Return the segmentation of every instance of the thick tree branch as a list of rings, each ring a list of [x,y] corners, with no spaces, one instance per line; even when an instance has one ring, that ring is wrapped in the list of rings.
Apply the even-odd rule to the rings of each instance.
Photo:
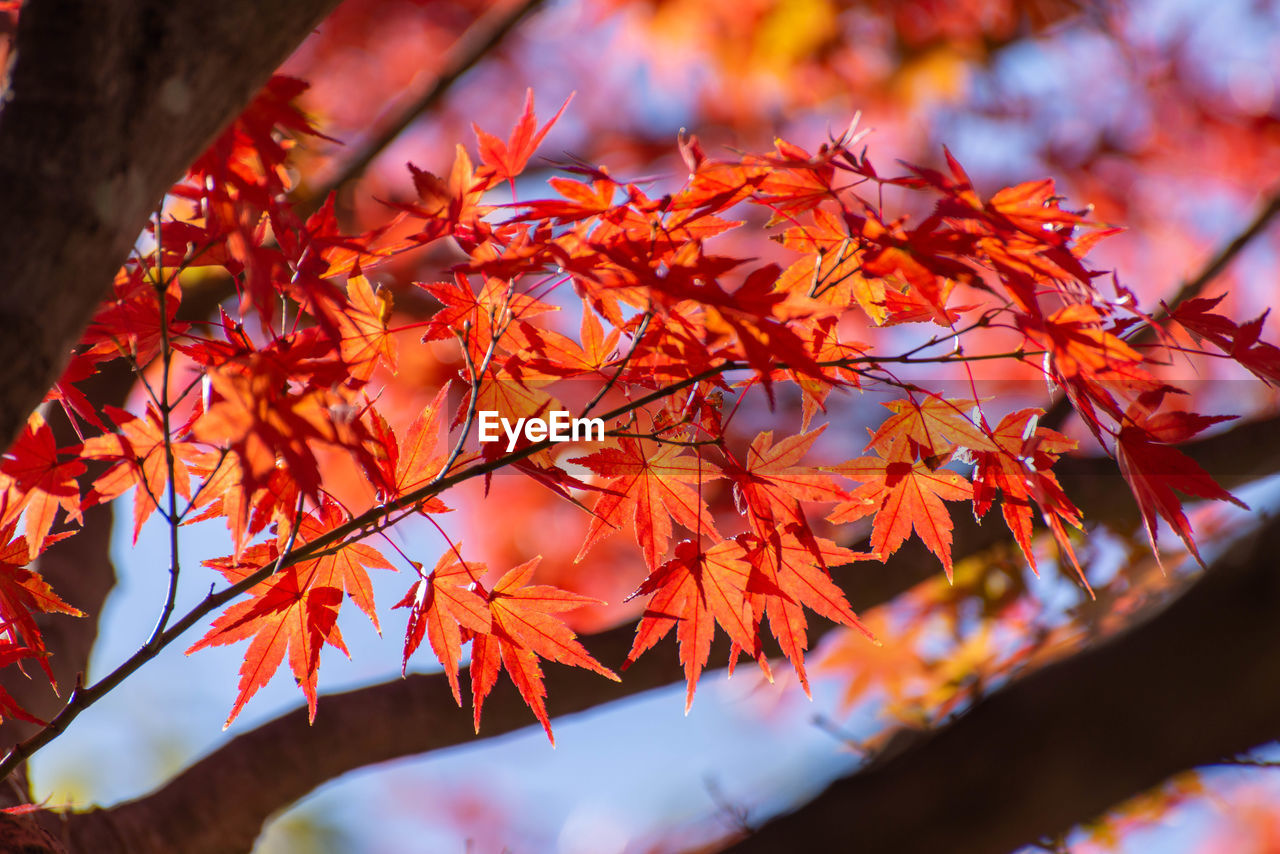
[[[11,83],[0,117],[0,446],[8,447],[54,380],[159,198],[189,164],[338,0],[228,0],[214,5],[153,0],[41,0],[27,3],[21,14]]]
[[[1164,303],[1169,307],[1176,308],[1180,303],[1198,296],[1216,277],[1222,273],[1243,250],[1258,236],[1262,234],[1280,212],[1280,187],[1276,187],[1265,197],[1252,219],[1245,228],[1215,253],[1195,276],[1185,282],[1175,294]],[[1155,314],[1157,320],[1167,317],[1167,312],[1163,308]],[[1150,340],[1150,327],[1142,331],[1142,340]]]
[[[728,850],[740,854],[805,850],[848,850],[853,840],[859,854],[934,854],[998,854],[1067,830],[1180,771],[1210,763],[1280,737],[1280,577],[1274,562],[1280,550],[1280,523],[1273,521],[1258,535],[1238,545],[1160,614],[1116,637],[1034,673],[984,699],[957,721],[834,785],[807,806],[774,821]]]
[[[233,740],[190,767],[154,793],[112,809],[71,817],[72,833],[91,839],[102,822],[111,822],[137,853],[165,849],[146,847],[181,838],[185,849],[195,854],[247,848],[267,818],[330,779],[362,766],[476,740],[468,713],[456,709],[444,676],[419,675],[323,698],[315,724],[308,727],[305,707],[295,710]],[[555,716],[575,713],[680,681],[682,672],[676,656],[661,648],[643,657],[623,674],[623,682],[614,684],[586,671],[553,666],[546,673],[549,711]],[[1280,418],[1238,425],[1233,430],[1186,445],[1184,449],[1233,486],[1280,468]],[[859,564],[836,572],[856,610],[865,610],[884,603],[938,572],[937,561],[913,541],[883,565]],[[1067,458],[1060,465],[1064,482],[1091,517],[1098,510],[1136,526],[1137,512],[1111,460],[1103,458]],[[506,696],[487,701],[483,737],[499,735],[535,723],[513,689],[503,681]],[[998,520],[981,526],[962,513],[957,517],[955,553],[958,559],[1007,540],[1008,532]],[[608,666],[623,661],[634,637],[634,626],[625,625],[584,639],[593,654]],[[1237,462],[1239,448],[1248,444],[1259,463],[1247,469]],[[712,652],[712,661],[727,657],[729,644],[721,634]],[[817,637],[832,626],[815,618],[810,637]],[[251,780],[256,795],[250,800],[238,795]]]

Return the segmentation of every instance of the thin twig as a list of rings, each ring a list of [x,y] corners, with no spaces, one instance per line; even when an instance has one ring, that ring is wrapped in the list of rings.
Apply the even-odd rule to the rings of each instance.
[[[1272,760],[1260,759],[1247,756],[1237,756],[1210,763],[1207,767],[1227,766],[1236,767],[1261,768],[1269,768],[1271,769],[1280,768],[1280,760]]]
[[[1259,208],[1251,222],[1240,233],[1224,246],[1210,259],[1196,276],[1184,283],[1171,299],[1164,301],[1160,309],[1153,313],[1153,319],[1158,321],[1167,318],[1165,306],[1172,308],[1189,299],[1195,297],[1233,261],[1254,238],[1261,234],[1275,217],[1280,214],[1280,187],[1271,192],[1264,204]],[[1155,333],[1149,325],[1139,331],[1129,342],[1145,340]]]
[[[374,137],[367,141],[339,172],[300,201],[298,208],[303,215],[312,212],[322,204],[329,195],[361,176],[377,156],[415,121],[419,116],[435,107],[458,79],[503,42],[521,20],[541,6],[544,0],[523,0],[513,6],[504,4],[490,8],[470,25],[449,50],[441,70],[429,87],[401,109]]]
[[[646,311],[632,339],[632,344],[627,353],[619,363],[614,372],[607,382],[583,409],[582,417],[586,417],[595,406],[599,404],[608,392],[616,383],[636,352],[645,334],[653,316],[652,309]]]
[[[1195,276],[1185,282],[1171,298],[1162,302],[1161,306],[1152,314],[1152,320],[1158,323],[1168,318],[1168,309],[1176,308],[1180,304],[1199,295],[1217,276],[1221,274],[1249,243],[1262,233],[1275,217],[1280,214],[1280,188],[1275,188],[1247,226],[1210,258]],[[1066,395],[1060,395],[1040,420],[1041,425],[1052,429],[1059,427],[1073,411]],[[1130,336],[1126,343],[1146,343],[1156,333],[1153,325],[1145,323]]]
[[[176,465],[171,428],[171,406],[169,390],[173,357],[166,306],[168,283],[165,278],[163,266],[164,251],[162,229],[163,205],[156,215],[155,284],[159,313],[161,344],[162,372],[160,396],[160,411],[168,485],[166,522],[169,526],[170,566],[165,603],[155,626],[143,647],[149,648],[156,644],[171,618],[175,605],[180,574],[180,561],[178,527]],[[145,470],[141,479],[146,482]]]

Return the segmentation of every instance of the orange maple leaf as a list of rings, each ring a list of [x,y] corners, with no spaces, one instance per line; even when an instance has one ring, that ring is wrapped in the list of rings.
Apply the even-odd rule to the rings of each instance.
[[[734,482],[735,494],[750,519],[752,531],[762,538],[768,537],[774,530],[790,525],[798,525],[808,530],[808,523],[799,501],[831,502],[843,500],[848,494],[830,475],[799,463],[825,429],[824,425],[812,431],[784,438],[775,445],[772,430],[759,433],[749,447],[745,463],[740,467],[732,464],[726,468],[726,475]]]
[[[768,618],[771,632],[794,668],[805,692],[809,695],[809,684],[804,664],[804,654],[808,647],[805,606],[830,620],[859,630],[870,639],[874,640],[852,610],[842,591],[830,577],[830,567],[846,565],[870,557],[839,546],[832,541],[806,534],[803,540],[794,533],[778,531],[763,539],[748,536],[742,539],[751,544],[748,554],[753,570],[748,586],[749,600],[757,627],[764,617]]]
[[[488,602],[471,587],[488,570],[484,564],[460,561],[457,556],[458,550],[452,549],[443,554],[430,574],[415,581],[402,600],[392,607],[410,609],[401,672],[406,668],[409,657],[417,650],[425,634],[433,651],[445,670],[456,702],[461,703],[458,673],[464,629],[477,634],[488,634],[493,630]]]
[[[914,398],[890,401],[884,404],[895,413],[884,421],[872,437],[867,447],[875,450],[885,459],[910,461],[918,455],[927,460],[939,460],[959,445],[972,451],[995,451],[997,446],[984,428],[966,413],[977,408],[977,401],[969,399],[948,399],[935,394],[930,394],[919,400]]]
[[[709,657],[715,624],[719,623],[736,645],[754,655],[757,647],[756,628],[745,596],[752,566],[742,545],[734,540],[723,541],[703,551],[695,540],[684,540],[675,547],[675,557],[652,572],[631,597],[652,594],[639,625],[632,647],[622,666],[623,671],[676,627],[681,659],[687,678],[686,713],[691,706],[698,678]]]
[[[932,469],[922,461],[914,462],[892,461],[876,457],[860,457],[826,469],[863,484],[850,493],[850,500],[837,506],[827,518],[834,523],[850,522],[871,514],[875,515],[870,543],[872,550],[883,559],[898,549],[914,529],[928,548],[940,558],[949,579],[953,568],[951,550],[953,524],[943,500],[967,500],[973,497],[972,485],[958,473],[944,469]]]
[[[506,572],[487,595],[492,624],[490,633],[475,634],[472,651],[471,674],[475,729],[479,731],[483,703],[504,667],[527,704],[542,724],[552,744],[554,740],[544,702],[546,694],[539,658],[587,669],[619,682],[617,675],[597,662],[578,642],[574,633],[553,614],[589,604],[604,604],[597,600],[545,585],[525,586],[542,558],[536,557]]]
[[[380,362],[393,372],[397,369],[397,341],[387,325],[392,308],[392,298],[390,290],[380,287],[375,291],[357,268],[347,281],[347,303],[342,307],[332,306],[325,314],[333,322],[340,337],[339,350],[342,361],[348,366],[351,377],[362,383],[368,381],[375,368]]]
[[[376,611],[366,567],[393,568],[382,555],[366,544],[344,544],[337,552],[291,565],[250,590],[248,600],[235,603],[214,621],[209,631],[187,650],[187,655],[205,647],[251,640],[241,667],[237,696],[224,728],[232,723],[251,697],[270,680],[288,653],[290,667],[307,700],[310,720],[314,720],[317,706],[316,682],[321,648],[327,643],[349,655],[336,623],[344,590],[377,627]],[[224,558],[204,562],[234,583],[279,559],[279,543],[273,541],[247,548],[240,558]],[[327,501],[317,513],[304,515],[296,537],[299,545],[322,536],[347,520],[337,506]]]
[[[646,440],[621,437],[618,448],[604,448],[590,455],[569,461],[588,467],[606,480],[593,507],[594,517],[576,560],[580,561],[593,545],[629,521],[634,522],[635,534],[649,568],[656,568],[671,539],[672,519],[691,531],[720,539],[704,500],[694,486],[722,476],[719,467],[701,458],[684,454],[681,447]]]
[[[112,499],[135,487],[133,540],[135,544],[142,525],[164,498],[169,482],[165,445],[166,438],[160,413],[149,402],[144,419],[110,405],[104,410],[120,431],[89,438],[81,445],[80,456],[85,459],[105,460],[114,464],[94,481],[92,491],[85,498],[84,505]],[[174,441],[170,443],[174,458],[174,486],[176,493],[186,499],[191,498],[189,463],[212,464],[211,455],[188,443]]]

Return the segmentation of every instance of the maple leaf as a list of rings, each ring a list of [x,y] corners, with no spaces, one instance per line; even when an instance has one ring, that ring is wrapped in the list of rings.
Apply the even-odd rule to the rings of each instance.
[[[400,440],[392,434],[384,446],[388,451],[385,480],[395,488],[388,493],[392,497],[399,497],[423,487],[437,475],[447,458],[441,448],[450,383],[445,382],[431,401],[419,413]],[[434,496],[429,500],[443,509],[443,505]]]
[[[304,493],[315,496],[318,490],[320,476],[311,443],[316,442],[339,444],[343,438],[341,426],[332,416],[331,409],[346,403],[332,391],[324,388],[305,388],[295,391],[290,388],[288,362],[282,363],[278,356],[297,362],[299,354],[291,348],[285,353],[255,352],[208,372],[207,377],[218,398],[193,424],[192,433],[199,440],[229,448],[240,461],[246,493],[251,494],[261,487],[276,468],[278,460],[283,463]],[[357,444],[348,436],[348,447]]]
[[[368,381],[376,366],[381,363],[394,373],[397,367],[397,347],[395,338],[386,326],[392,309],[391,290],[381,287],[375,291],[357,267],[347,280],[347,303],[341,307],[326,305],[326,315],[336,328],[339,338],[339,352],[342,360],[349,368],[351,377],[362,383]]]
[[[58,613],[79,617],[86,616],[83,612],[64,601],[41,576],[29,567],[34,558],[30,554],[27,540],[16,538],[16,523],[11,522],[0,531],[0,564],[0,616],[3,620],[3,626],[0,630],[7,634],[12,644],[28,650],[35,657],[52,682],[54,678],[48,662],[42,637],[32,613]],[[61,534],[46,541],[61,539]]]
[[[597,600],[545,585],[526,586],[541,559],[536,557],[505,573],[487,594],[492,623],[490,632],[477,634],[473,640],[471,674],[475,729],[479,732],[483,704],[504,667],[525,701],[542,724],[553,746],[554,741],[544,700],[546,695],[539,658],[590,670],[618,682],[617,675],[597,662],[578,642],[574,633],[553,614],[590,604],[604,604]]]
[[[478,293],[474,293],[466,277],[460,275],[453,281],[419,285],[441,303],[441,308],[427,322],[423,341],[449,340],[461,335],[478,366],[494,337],[499,336],[494,349],[515,352],[529,346],[527,319],[555,309],[554,307],[524,294],[515,292],[511,284],[494,278],[486,278]]]
[[[88,397],[75,383],[88,379],[96,373],[96,363],[87,354],[80,352],[72,355],[62,375],[50,390],[45,398],[46,402],[59,402],[69,421],[78,432],[75,416],[104,432],[109,429]]]
[[[569,460],[586,467],[606,479],[592,509],[593,519],[576,560],[580,561],[593,545],[629,521],[634,523],[635,535],[649,568],[656,568],[671,539],[673,520],[691,531],[720,539],[704,500],[699,493],[702,483],[722,476],[719,467],[697,456],[686,455],[679,446],[621,436],[618,448],[604,448],[590,455]]]
[[[687,681],[686,714],[691,706],[698,678],[709,657],[715,624],[719,623],[735,645],[755,655],[758,647],[755,625],[745,596],[752,565],[746,559],[746,549],[736,540],[722,541],[705,550],[694,540],[683,540],[675,546],[675,557],[652,572],[629,598],[652,594],[637,630],[635,639],[621,670],[626,669],[675,627]]]
[[[850,500],[837,506],[827,518],[834,523],[846,523],[874,513],[874,519],[870,544],[873,551],[882,559],[896,551],[914,530],[924,543],[941,561],[950,580],[953,568],[951,550],[953,523],[943,501],[969,500],[973,497],[972,485],[956,472],[931,468],[923,462],[892,461],[877,457],[861,457],[825,469],[861,483],[850,495]]]
[[[1051,468],[1061,454],[1076,447],[1076,441],[1036,423],[1043,410],[1025,409],[1005,415],[991,434],[998,451],[976,451],[973,486],[975,517],[981,519],[992,505],[997,489],[1001,494],[1002,516],[1034,572],[1037,568],[1032,542],[1032,502],[1039,504],[1060,546],[1076,567],[1085,586],[1090,587],[1080,568],[1062,522],[1081,528],[1081,514],[1062,489]]]
[[[553,125],[557,122],[572,99],[571,94],[555,115],[539,130],[534,112],[534,97],[532,89],[528,88],[523,112],[512,131],[509,141],[505,143],[496,137],[482,130],[473,124],[473,128],[478,140],[480,156],[484,165],[477,173],[477,178],[487,178],[491,175],[510,182],[523,171],[528,161]]]
[[[1128,483],[1139,506],[1151,545],[1158,558],[1157,517],[1165,519],[1198,562],[1204,565],[1175,489],[1190,496],[1231,502],[1244,509],[1249,507],[1222,487],[1190,457],[1165,442],[1185,441],[1215,422],[1228,419],[1180,412],[1153,413],[1152,410],[1160,395],[1144,396],[1134,402],[1127,413],[1129,422],[1116,434],[1115,455],[1122,474]]]
[[[419,243],[428,243],[445,236],[452,236],[467,248],[474,247],[488,237],[491,228],[482,220],[492,209],[479,203],[491,182],[476,174],[471,159],[461,144],[456,146],[454,163],[447,179],[443,179],[432,173],[408,164],[421,205],[396,205],[411,215],[423,219],[422,230],[411,237]]]
[[[601,372],[614,353],[622,331],[615,326],[606,336],[599,321],[589,308],[585,308],[580,328],[581,345],[567,336],[554,331],[530,327],[525,331],[529,339],[528,350],[534,357],[523,365],[521,373],[528,379],[569,377]]]
[[[797,145],[775,138],[775,154],[770,156],[747,158],[746,165],[763,165],[769,167],[758,183],[756,191],[760,200],[776,212],[768,223],[772,225],[815,207],[823,201],[834,197],[832,186],[835,170],[831,162],[836,152],[833,148],[813,156]]]
[[[287,529],[293,524],[299,499],[298,483],[285,471],[278,468],[269,474],[264,485],[251,491],[246,488],[246,476],[236,455],[228,454],[205,465],[193,463],[188,468],[203,481],[198,494],[193,494],[191,509],[205,507],[202,512],[184,521],[194,522],[223,517],[232,536],[235,554],[240,556],[248,540],[274,523]]]
[[[376,630],[380,632],[371,583],[365,568],[395,569],[380,552],[365,543],[346,543],[333,553],[295,564],[308,586],[321,585],[344,589],[356,605],[369,619]],[[303,516],[296,535],[297,546],[304,545],[327,534],[347,521],[346,515],[333,501],[325,500],[317,511]],[[287,535],[281,530],[281,543],[287,542]]]
[[[140,366],[146,365],[160,354],[165,327],[172,338],[185,333],[189,327],[188,323],[176,320],[181,301],[182,291],[177,275],[171,278],[165,291],[164,316],[161,315],[159,295],[149,270],[140,265],[127,265],[117,275],[113,283],[114,297],[104,301],[96,313],[81,342],[83,356],[95,362],[117,357],[127,357]]]
[[[104,410],[120,431],[89,438],[79,447],[80,458],[109,461],[114,464],[94,481],[92,491],[83,501],[86,506],[117,497],[135,486],[133,539],[135,544],[142,525],[163,499],[169,483],[165,446],[166,439],[161,415],[149,402],[143,419],[123,410],[108,405]],[[210,455],[189,443],[172,441],[170,445],[174,458],[175,492],[187,500],[191,498],[189,463],[210,463]]]
[[[12,478],[11,493],[17,492],[18,499],[5,507],[5,518],[21,509],[26,511],[25,535],[32,559],[43,550],[43,544],[51,528],[60,505],[70,519],[80,522],[80,490],[76,477],[85,471],[85,464],[79,458],[59,463],[59,453],[53,432],[39,411],[32,413],[23,432],[0,460],[0,472]]]
[[[974,237],[947,229],[939,229],[936,216],[913,230],[907,230],[899,223],[885,223],[873,212],[863,220],[859,236],[864,244],[862,274],[885,278],[893,277],[907,283],[911,293],[927,311],[927,318],[946,326],[949,321],[947,303],[955,283],[976,278],[973,269],[955,257],[968,254]],[[886,288],[886,306],[892,318],[893,308],[888,302],[895,288]]]
[[[845,225],[839,217],[821,208],[815,208],[812,213],[814,224],[810,226],[797,226],[786,230],[782,237],[782,245],[805,254],[779,277],[777,289],[802,293],[842,309],[855,301],[876,325],[884,324],[889,314],[886,307],[885,281],[882,277],[862,275],[863,259]]]
[[[753,569],[747,588],[755,626],[767,616],[771,632],[795,670],[805,693],[809,695],[809,686],[803,655],[808,648],[806,607],[834,622],[858,629],[870,640],[874,639],[852,610],[843,593],[830,577],[829,567],[846,565],[872,556],[852,552],[826,539],[806,535],[802,540],[793,530],[775,531],[765,538],[745,536],[742,541],[752,544],[747,553]]]
[[[547,413],[566,410],[563,405],[543,389],[549,381],[526,379],[519,375],[519,359],[508,359],[491,368],[491,379],[482,380],[475,398],[475,410],[497,412],[497,417],[515,424],[521,419],[545,418]],[[494,460],[507,453],[507,442],[485,442],[479,451],[486,460]],[[464,399],[459,406],[453,422],[454,426],[462,423],[471,407],[469,400]],[[548,448],[537,454],[532,458],[550,464],[554,456]],[[528,446],[530,442],[522,430],[512,451]]]
[[[970,399],[948,399],[936,394],[929,394],[920,400],[914,398],[890,401],[883,404],[895,413],[884,421],[866,446],[886,459],[909,461],[918,456],[934,464],[959,446],[972,451],[994,451],[998,448],[987,431],[965,413],[976,410],[978,403]]]
[[[231,605],[214,620],[209,631],[186,651],[188,655],[204,648],[250,640],[240,672],[237,696],[224,727],[230,726],[251,697],[270,680],[288,653],[289,665],[307,701],[310,720],[314,721],[317,705],[317,676],[321,649],[326,643],[349,655],[336,621],[345,591],[378,628],[376,612],[366,567],[393,568],[377,551],[362,543],[343,544],[335,553],[307,560],[286,568],[250,590],[248,600]],[[226,558],[204,562],[235,583],[279,559],[279,543],[273,541],[247,548],[239,559]],[[299,545],[317,539],[347,520],[336,504],[326,501],[316,513],[303,516],[296,535]]]
[[[1106,318],[1095,306],[1085,303],[1076,303],[1063,307],[1038,323],[1020,315],[1019,320],[1029,338],[1050,353],[1054,368],[1064,377],[1086,376],[1117,371],[1130,372],[1142,361],[1142,356],[1122,340],[1102,326]]]
[[[1259,339],[1268,311],[1251,321],[1240,324],[1212,311],[1226,295],[1210,298],[1195,298],[1179,303],[1170,316],[1195,335],[1211,342],[1261,379],[1274,386],[1280,384],[1280,348]]]
[[[784,438],[775,444],[772,431],[762,432],[752,441],[742,467],[732,463],[725,468],[725,473],[734,483],[735,495],[748,514],[753,532],[763,538],[776,529],[796,524],[808,531],[808,523],[798,501],[830,502],[844,500],[848,493],[836,484],[832,477],[814,468],[797,465],[825,429],[824,425],[810,432]]]
[[[425,635],[428,639],[432,650],[444,668],[456,702],[461,705],[458,675],[463,629],[479,634],[488,634],[493,630],[488,602],[470,587],[488,571],[484,564],[462,561],[457,557],[460,546],[443,554],[430,574],[415,581],[401,601],[392,607],[410,609],[403,656],[402,672],[406,669],[409,657],[416,651]]]
[[[590,183],[580,182],[557,176],[548,179],[548,184],[564,198],[517,202],[516,206],[526,210],[519,219],[552,221],[559,224],[565,224],[606,214],[615,208],[613,201],[618,185],[606,176]]]
[[[245,640],[250,642],[241,666],[237,695],[224,727],[229,727],[252,696],[270,680],[288,653],[290,667],[307,700],[310,720],[314,720],[316,705],[316,678],[321,647],[327,642],[345,652],[346,648],[336,624],[342,591],[331,587],[305,588],[295,567],[290,567],[254,588],[249,600],[233,604],[213,622],[209,632],[185,651],[189,655],[208,646],[226,645]],[[243,556],[248,559],[259,558],[258,562],[245,564],[242,577],[275,560],[275,545],[248,548]]]

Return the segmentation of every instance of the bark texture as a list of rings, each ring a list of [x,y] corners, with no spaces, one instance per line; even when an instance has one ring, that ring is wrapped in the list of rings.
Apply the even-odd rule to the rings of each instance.
[[[56,378],[148,217],[168,188],[338,0],[228,0],[215,4],[158,0],[31,0],[21,11],[10,84],[0,115],[0,446],[8,447]]]

